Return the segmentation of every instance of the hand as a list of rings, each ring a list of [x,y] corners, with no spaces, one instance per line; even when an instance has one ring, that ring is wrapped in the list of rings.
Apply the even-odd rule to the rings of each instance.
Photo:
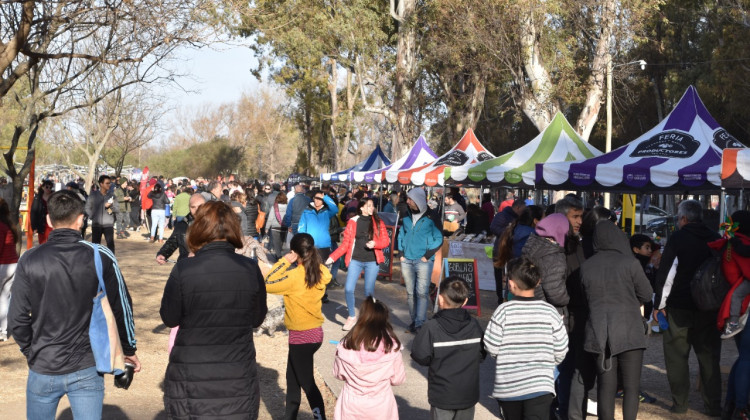
[[[375,243],[372,239],[365,244],[367,248],[373,249],[375,247]]]
[[[662,310],[655,309],[652,315],[654,320],[656,320],[658,319],[657,316],[660,311],[666,319],[667,314],[665,309],[660,309]]]
[[[167,262],[165,257],[162,255],[157,255],[156,260],[159,265],[163,265]]]
[[[403,262],[406,260],[405,257],[401,256],[403,257],[400,257],[400,261]]]
[[[429,260],[424,257],[423,256],[420,260],[422,261],[420,262],[426,262]]]
[[[334,261],[333,260],[332,258],[328,257],[324,264],[325,265],[332,265]]]
[[[134,372],[140,372],[141,370],[141,364],[137,356],[135,354],[131,356],[124,356],[124,362],[132,364],[136,367],[134,367]]]
[[[284,256],[284,257],[289,263],[293,263],[297,261],[297,255],[294,251],[290,251],[289,253]]]

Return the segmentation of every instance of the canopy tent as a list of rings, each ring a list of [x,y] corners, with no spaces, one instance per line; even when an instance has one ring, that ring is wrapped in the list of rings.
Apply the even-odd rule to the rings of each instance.
[[[750,149],[742,149],[728,148],[723,151],[722,157],[721,176],[721,186],[728,189],[742,189],[750,187]]]
[[[537,136],[528,143],[520,148],[495,158],[483,162],[455,167],[446,167],[445,174],[445,184],[476,184],[483,185],[487,184],[531,188],[535,187],[535,163],[556,162],[580,160],[598,156],[603,153],[581,139],[562,114],[558,112],[548,126]]]
[[[305,175],[297,173],[293,173],[289,175],[286,181],[287,187],[289,190],[294,185],[298,183],[310,183],[318,180],[318,178]]]
[[[495,158],[477,139],[472,129],[468,129],[462,138],[453,148],[431,163],[405,170],[392,169],[384,171],[385,180],[389,183],[395,183],[432,186],[439,185],[444,185],[444,171],[447,166],[460,166],[469,163],[474,163],[481,162]]]
[[[376,183],[380,183],[382,179],[383,170],[404,170],[425,165],[435,160],[437,156],[427,143],[424,137],[420,136],[418,140],[406,154],[396,161],[384,168],[371,171],[360,171],[352,172],[350,180],[353,182]]]
[[[536,164],[536,186],[557,189],[582,189],[619,192],[690,191],[695,193],[714,191],[720,188],[721,151],[727,147],[744,147],[715,121],[706,109],[694,87],[690,86],[670,114],[652,129],[629,143],[603,155],[580,161]]]
[[[382,169],[391,163],[389,159],[387,158],[378,144],[371,154],[366,159],[350,168],[338,172],[321,174],[321,181],[335,181],[346,182],[350,180],[350,172],[369,171],[378,169]]]

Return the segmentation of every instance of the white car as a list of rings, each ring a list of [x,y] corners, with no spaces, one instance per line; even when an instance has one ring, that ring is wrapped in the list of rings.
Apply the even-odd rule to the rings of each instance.
[[[635,220],[634,222],[635,226],[646,225],[653,219],[670,216],[672,215],[660,208],[652,205],[643,213],[643,219],[641,224],[641,208],[640,203],[636,204],[635,216]],[[618,218],[618,224],[621,218],[622,208],[618,208],[614,210]]]

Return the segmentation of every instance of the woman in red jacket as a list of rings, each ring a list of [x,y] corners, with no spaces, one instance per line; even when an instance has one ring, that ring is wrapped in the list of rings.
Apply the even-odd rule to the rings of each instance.
[[[384,261],[382,249],[387,247],[390,243],[384,222],[378,217],[372,198],[365,198],[358,201],[357,215],[349,219],[346,226],[342,243],[330,256],[325,263],[329,265],[345,254],[345,262],[348,268],[347,277],[345,285],[345,293],[349,316],[343,327],[344,332],[351,330],[356,323],[355,301],[354,292],[360,274],[364,269],[365,289],[365,296],[373,296],[375,283],[378,271],[378,265]]]

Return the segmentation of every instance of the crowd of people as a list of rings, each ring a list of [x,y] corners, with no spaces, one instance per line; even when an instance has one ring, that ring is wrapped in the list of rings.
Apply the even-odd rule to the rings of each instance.
[[[398,252],[410,321],[406,331],[414,335],[409,355],[417,363],[428,367],[428,395],[432,419],[472,419],[480,394],[480,364],[487,354],[494,358],[495,378],[491,394],[498,402],[498,415],[506,419],[584,419],[594,398],[599,419],[614,419],[616,396],[622,396],[622,418],[635,420],[641,401],[650,401],[640,379],[651,319],[664,319],[663,352],[675,415],[688,410],[688,356],[692,348],[699,362],[701,390],[706,415],[747,420],[750,385],[750,334],[746,328],[750,266],[750,211],[732,214],[733,226],[723,238],[703,224],[703,206],[696,200],[680,201],[676,218],[679,228],[660,251],[648,235],[628,236],[617,227],[614,213],[603,207],[588,208],[573,194],[545,208],[509,194],[497,207],[487,194],[474,204],[454,188],[435,200],[422,187],[399,192],[353,191],[328,185],[309,190],[302,182],[287,189],[281,184],[224,180],[174,182],[154,177],[142,184],[102,175],[90,192],[73,183],[54,193],[52,182],[43,182],[32,206],[30,222],[41,244],[18,257],[14,250],[18,235],[7,218],[7,204],[0,198],[0,281],[0,338],[13,337],[28,361],[27,411],[29,418],[52,419],[60,398],[67,393],[76,419],[101,418],[103,383],[94,366],[86,328],[98,282],[93,265],[80,264],[93,249],[83,239],[90,223],[92,243],[103,240],[104,281],[117,324],[125,358],[138,371],[131,299],[115,258],[115,241],[145,227],[144,241],[160,244],[154,261],[164,265],[177,250],[177,260],[165,285],[160,312],[163,323],[175,332],[164,383],[165,410],[169,418],[257,418],[260,399],[253,332],[266,318],[268,294],[282,296],[288,339],[285,419],[297,419],[303,390],[316,419],[327,416],[323,399],[314,379],[314,356],[323,342],[323,306],[342,266],[347,269],[344,291],[348,314],[333,367],[335,377],[345,382],[334,411],[334,418],[398,418],[398,407],[391,387],[406,381],[401,342],[390,324],[389,308],[376,297],[375,282],[385,249],[392,245]],[[460,229],[477,234],[495,234],[493,254],[498,305],[485,329],[464,307],[470,287],[457,276],[440,281],[433,318],[428,318],[432,267],[445,238]],[[732,287],[718,311],[699,310],[690,292],[690,282],[713,251],[720,253],[724,276]],[[719,364],[722,338],[734,338],[738,351],[723,401]],[[397,231],[391,244],[383,213],[398,215]],[[360,273],[364,273],[364,302],[356,308],[355,292]],[[262,245],[264,258],[248,258],[239,250]],[[165,240],[166,226],[173,228]]]

